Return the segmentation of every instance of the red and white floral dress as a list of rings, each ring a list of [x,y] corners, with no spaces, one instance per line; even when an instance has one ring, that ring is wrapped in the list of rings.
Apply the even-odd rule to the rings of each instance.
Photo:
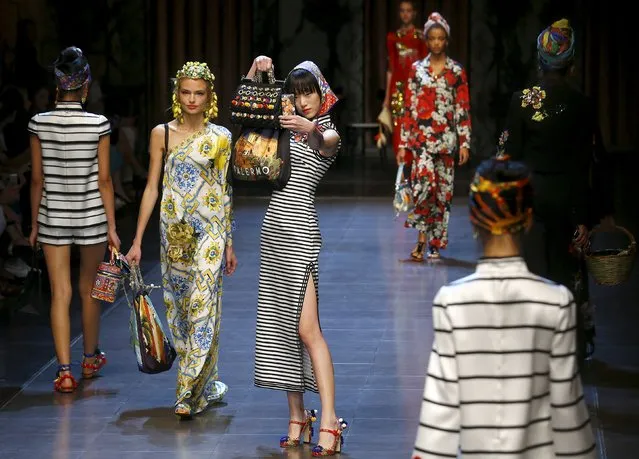
[[[469,91],[466,73],[462,66],[447,56],[444,68],[439,74],[434,74],[429,57],[414,63],[409,74],[405,95],[405,112],[402,121],[400,148],[405,148],[412,163],[411,180],[415,207],[408,215],[405,226],[427,233],[429,247],[445,249],[448,241],[447,230],[453,193],[454,165],[455,152],[460,148],[470,148],[471,132],[470,103]]]

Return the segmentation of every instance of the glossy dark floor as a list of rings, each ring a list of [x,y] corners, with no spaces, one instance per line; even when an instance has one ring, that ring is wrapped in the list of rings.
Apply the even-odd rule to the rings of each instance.
[[[38,324],[37,316],[19,315],[11,324],[3,326],[0,373],[6,402],[0,411],[0,459],[19,458],[154,458],[310,458],[310,447],[281,451],[277,439],[286,432],[288,413],[284,393],[253,388],[252,381],[260,223],[267,203],[266,199],[243,197],[236,200],[237,231],[234,238],[240,264],[236,275],[225,280],[220,357],[220,377],[231,387],[225,402],[190,422],[179,422],[172,414],[175,372],[149,376],[138,372],[129,342],[128,307],[122,300],[104,312],[101,345],[110,358],[101,378],[82,385],[74,395],[53,394],[54,365],[44,365],[53,355],[46,321]],[[405,261],[416,236],[403,228],[401,220],[394,220],[389,198],[363,198],[351,197],[317,199],[324,244],[320,264],[320,318],[335,361],[338,414],[350,422],[342,458],[408,459],[415,435],[426,366],[432,338],[431,299],[440,286],[472,271],[479,251],[471,235],[463,197],[456,201],[451,222],[451,243],[443,260],[435,264],[418,264]],[[587,396],[597,429],[601,458],[623,459],[636,457],[639,444],[639,310],[635,299],[639,290],[637,268],[630,282],[614,288],[592,287],[597,309],[598,344],[596,358],[586,370]],[[157,226],[150,226],[144,248],[146,281],[159,282]],[[617,221],[637,234],[635,210]],[[121,233],[129,233],[135,219],[134,212],[121,216]],[[388,182],[381,181],[360,194],[376,195],[382,183],[388,196]],[[307,406],[319,408],[318,396],[308,395]],[[81,341],[74,346],[73,361],[80,361]],[[152,295],[156,306],[163,312],[158,291]],[[365,189],[361,181],[354,178],[355,186]],[[77,307],[72,315],[77,323]]]

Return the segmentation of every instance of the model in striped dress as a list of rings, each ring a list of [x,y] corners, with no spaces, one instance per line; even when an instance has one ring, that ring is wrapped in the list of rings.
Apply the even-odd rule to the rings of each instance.
[[[481,164],[471,186],[471,219],[484,248],[484,256],[479,262],[475,273],[441,288],[433,301],[434,341],[429,362],[416,443],[412,459],[469,457],[476,458],[532,459],[561,457],[596,458],[595,444],[577,362],[576,308],[573,296],[567,288],[530,273],[521,257],[518,235],[532,224],[532,191],[525,165],[507,160],[493,159]]]
[[[303,393],[307,390],[319,392],[322,404],[322,417],[318,444],[313,451],[314,456],[334,455],[341,447],[341,434],[346,424],[335,415],[334,398],[334,373],[331,355],[319,325],[318,264],[321,240],[318,218],[314,204],[316,187],[332,163],[339,148],[340,138],[328,114],[337,99],[317,66],[308,60],[295,67],[285,81],[285,91],[295,95],[295,107],[298,114],[280,117],[281,126],[291,131],[291,177],[282,191],[274,191],[263,223],[261,235],[261,255],[255,357],[255,386],[287,391],[290,417],[288,435],[280,439],[281,447],[294,447],[311,440],[314,411],[304,410]],[[261,56],[256,58],[247,76],[252,79],[256,71],[268,71],[272,69],[272,61],[269,57]]]
[[[81,106],[87,95],[90,81],[90,66],[79,48],[71,47],[64,50],[54,64],[57,88],[57,102],[54,110],[36,115],[31,119],[29,126],[32,161],[31,192],[32,226],[30,241],[35,248],[36,241],[42,245],[51,285],[51,320],[56,351],[59,366],[54,388],[62,392],[72,392],[77,384],[71,373],[69,306],[71,301],[70,261],[70,245],[80,245],[81,262],[79,283],[83,312],[84,358],[82,364],[82,377],[92,378],[107,361],[98,348],[100,303],[90,296],[98,265],[104,258],[107,240],[110,246],[119,249],[120,243],[116,230],[114,211],[114,197],[109,164],[110,140],[110,125],[104,116],[85,112]]]

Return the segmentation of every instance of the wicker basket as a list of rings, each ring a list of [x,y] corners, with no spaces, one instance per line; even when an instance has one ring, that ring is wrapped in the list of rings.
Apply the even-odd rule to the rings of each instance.
[[[615,286],[627,281],[630,276],[634,263],[637,249],[635,237],[626,229],[619,226],[614,227],[628,236],[630,242],[627,248],[623,249],[609,249],[593,251],[589,251],[584,254],[585,259],[589,272],[596,284],[607,286]],[[596,227],[591,232],[590,236],[597,232],[602,232],[606,230]]]

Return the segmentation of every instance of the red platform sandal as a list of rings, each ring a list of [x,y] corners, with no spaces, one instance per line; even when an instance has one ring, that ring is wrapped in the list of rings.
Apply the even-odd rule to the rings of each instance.
[[[305,410],[305,415],[306,417],[304,421],[298,421],[290,420],[288,424],[294,424],[302,426],[299,437],[297,438],[291,438],[288,436],[284,436],[280,438],[280,448],[291,448],[299,446],[302,443],[309,443],[312,441],[313,431],[312,423],[316,421],[317,410]]]
[[[334,436],[334,440],[333,444],[331,448],[325,448],[319,445],[315,446],[312,450],[312,457],[318,457],[333,456],[337,453],[341,452],[341,448],[344,442],[343,433],[348,427],[348,423],[341,418],[338,420],[339,428],[334,430],[332,429],[320,429],[320,432],[325,432],[330,433]]]
[[[100,349],[96,348],[95,352],[92,354],[84,354],[82,365],[82,375],[83,379],[91,379],[96,377],[101,368],[105,366],[107,362],[105,354]],[[93,359],[93,362],[89,362],[90,359]]]
[[[78,383],[70,372],[71,370],[71,366],[67,364],[68,365],[59,365],[54,382],[54,390],[61,393],[71,393],[75,391],[78,386]],[[64,381],[69,380],[71,385],[69,386],[64,386]]]

